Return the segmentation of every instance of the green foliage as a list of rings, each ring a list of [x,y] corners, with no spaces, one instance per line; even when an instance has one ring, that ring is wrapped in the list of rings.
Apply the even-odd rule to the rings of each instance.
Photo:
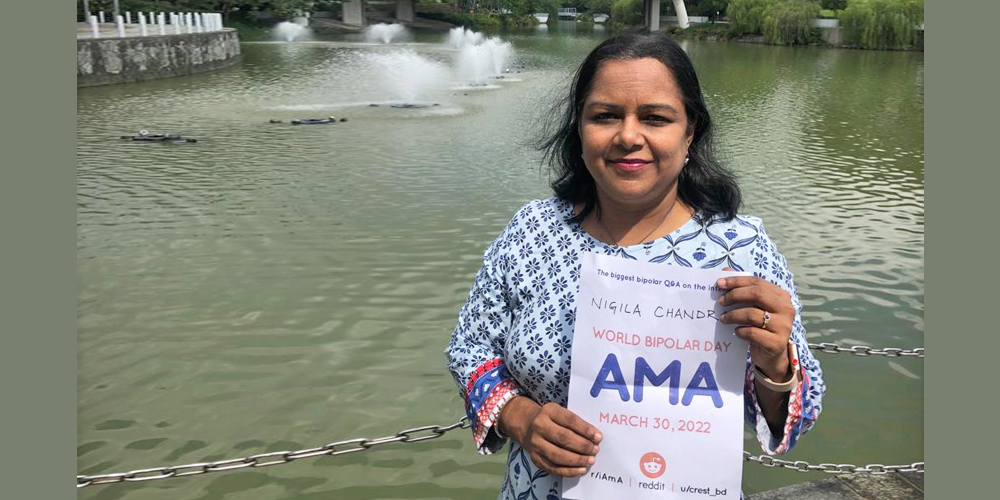
[[[270,0],[268,3],[271,11],[279,18],[290,18],[303,15],[311,11],[313,2],[310,0]]]
[[[730,0],[726,10],[729,21],[730,34],[733,36],[739,36],[751,34],[762,34],[765,12],[773,0]]]
[[[523,27],[536,25],[538,22],[533,16],[508,14],[502,15],[496,12],[476,11],[470,15],[468,11],[460,13],[434,13],[426,14],[426,17],[445,21],[474,30],[481,30],[486,28],[513,27]]]
[[[644,24],[643,0],[614,0],[610,13],[612,22],[616,27],[640,25]]]
[[[762,30],[765,42],[782,45],[803,44],[816,43],[820,38],[818,30],[814,25],[814,20],[819,16],[820,6],[816,0],[778,0],[770,4],[766,10],[765,8]]]
[[[599,13],[610,14],[614,3],[614,0],[584,0],[583,3],[586,8],[586,10],[592,14]]]
[[[531,9],[527,14],[540,13],[546,13],[550,14],[550,22],[554,23],[556,19],[555,17],[561,5],[560,0],[529,0],[529,5]]]
[[[917,27],[924,22],[923,0],[851,0],[846,9],[841,12],[839,17],[845,43],[867,49],[896,49],[910,47],[916,45]]]
[[[335,11],[340,11],[342,8],[342,1],[315,1],[313,7],[312,11],[328,11],[326,12]]]
[[[819,31],[814,26],[814,20],[819,16],[820,6],[817,0],[730,0],[727,9],[727,16],[730,22],[729,28],[730,36],[763,35],[766,42],[777,44],[809,44],[819,40]]]
[[[848,4],[848,0],[821,0],[820,3],[822,9],[835,11],[842,10],[846,8]]]

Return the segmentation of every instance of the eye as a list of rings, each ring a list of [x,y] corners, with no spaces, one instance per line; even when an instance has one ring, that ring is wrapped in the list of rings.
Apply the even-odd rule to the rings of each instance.
[[[671,120],[665,116],[653,114],[654,115],[647,115],[644,119],[645,121],[650,122],[654,124],[666,124],[671,123]]]
[[[600,112],[592,117],[592,120],[598,122],[606,122],[611,121],[617,119],[617,115],[613,113],[609,112]]]

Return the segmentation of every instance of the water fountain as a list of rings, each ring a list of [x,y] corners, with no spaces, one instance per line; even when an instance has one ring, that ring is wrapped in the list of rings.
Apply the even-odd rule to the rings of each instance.
[[[369,43],[382,43],[387,44],[408,35],[408,32],[404,26],[400,24],[393,24],[379,23],[365,28],[365,41]]]
[[[273,31],[277,39],[288,42],[304,39],[308,39],[311,35],[311,30],[308,28],[299,24],[291,22],[282,22],[277,24]]]
[[[481,33],[475,32],[462,27],[451,28],[447,37],[446,44],[452,48],[461,50],[463,47],[479,45],[483,40],[485,36]]]
[[[513,48],[509,42],[505,42],[493,36],[482,41],[482,35],[474,32],[467,32],[462,34],[460,40],[463,44],[459,51],[456,63],[456,73],[458,80],[462,83],[474,86],[486,86],[488,79],[502,78],[513,55]],[[455,40],[449,37],[449,41],[458,41],[458,34]],[[481,41],[481,43],[469,43],[472,41]]]
[[[428,104],[420,99],[430,97],[434,94],[447,88],[450,80],[450,72],[446,65],[428,59],[411,50],[402,50],[389,53],[369,53],[364,56],[370,64],[376,68],[380,77],[378,81],[385,91],[396,100],[390,106],[400,108],[417,108],[433,106],[437,104]]]

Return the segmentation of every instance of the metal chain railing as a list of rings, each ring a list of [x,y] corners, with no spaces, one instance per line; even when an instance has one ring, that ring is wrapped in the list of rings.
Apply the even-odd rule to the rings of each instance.
[[[319,447],[293,451],[281,451],[258,454],[247,457],[210,462],[134,470],[129,472],[88,476],[84,475],[77,475],[77,488],[95,485],[129,482],[139,482],[195,475],[253,467],[257,468],[283,464],[302,459],[323,456],[334,456],[364,451],[376,446],[399,442],[406,443],[414,443],[439,438],[449,431],[461,428],[465,429],[471,426],[468,417],[463,417],[457,422],[448,426],[432,425],[403,430],[394,435],[371,439],[359,438],[330,443]]]
[[[371,439],[359,438],[330,443],[322,446],[295,451],[281,451],[258,454],[243,458],[135,470],[122,473],[77,476],[77,489],[88,486],[128,482],[141,482],[247,468],[257,468],[289,463],[297,460],[322,456],[334,456],[364,451],[376,446],[400,442],[413,443],[439,438],[451,430],[470,428],[469,417],[463,417],[457,422],[447,426],[431,425],[400,431],[394,435]],[[892,472],[924,472],[924,461],[906,465],[888,465],[878,464],[864,465],[823,463],[816,465],[803,461],[786,461],[767,456],[756,456],[744,451],[744,461],[759,463],[763,466],[785,468],[805,472],[817,471],[834,474],[857,473],[884,474]]]
[[[802,472],[810,472],[817,471],[834,474],[855,473],[885,474],[892,472],[909,472],[924,473],[924,462],[917,462],[907,465],[893,465],[873,464],[861,466],[850,464],[842,464],[824,463],[813,465],[803,461],[787,461],[768,456],[754,456],[744,451],[744,461],[754,462],[766,467],[776,467],[796,470]]]
[[[895,348],[876,348],[859,345],[847,347],[832,343],[809,343],[810,350],[828,353],[848,353],[860,356],[912,357],[924,358],[924,348],[907,349]]]
[[[322,446],[295,451],[281,451],[258,454],[243,458],[136,470],[122,473],[77,476],[77,489],[87,486],[128,482],[139,482],[247,468],[257,468],[283,464],[302,459],[323,456],[334,456],[364,451],[376,446],[400,442],[413,443],[439,438],[449,431],[470,428],[469,417],[463,417],[457,422],[448,426],[432,425],[403,430],[394,435],[371,439],[367,438],[358,438],[330,443]],[[744,461],[754,462],[766,467],[777,467],[806,472],[819,471],[832,474],[855,473],[885,474],[892,472],[924,472],[924,462],[918,462],[907,465],[889,465],[877,464],[863,465],[822,463],[815,466],[804,461],[786,461],[767,456],[755,456],[744,451]],[[924,349],[876,348],[865,346],[852,346],[846,347],[831,343],[809,343],[810,349],[828,353],[847,353],[864,356],[911,357],[924,358]]]

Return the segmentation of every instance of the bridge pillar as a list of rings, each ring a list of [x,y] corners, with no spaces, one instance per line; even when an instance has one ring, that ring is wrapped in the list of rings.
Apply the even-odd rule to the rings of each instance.
[[[660,30],[660,0],[644,0],[645,17],[645,27],[650,32],[656,32]]]
[[[345,24],[362,25],[366,24],[363,0],[352,0],[342,3],[342,20]]]
[[[673,0],[674,9],[677,14],[678,24],[681,29],[685,29],[689,27],[689,22],[687,13],[685,5],[683,0]]]
[[[396,11],[395,18],[400,21],[412,23],[415,19],[415,0],[396,0]]]

